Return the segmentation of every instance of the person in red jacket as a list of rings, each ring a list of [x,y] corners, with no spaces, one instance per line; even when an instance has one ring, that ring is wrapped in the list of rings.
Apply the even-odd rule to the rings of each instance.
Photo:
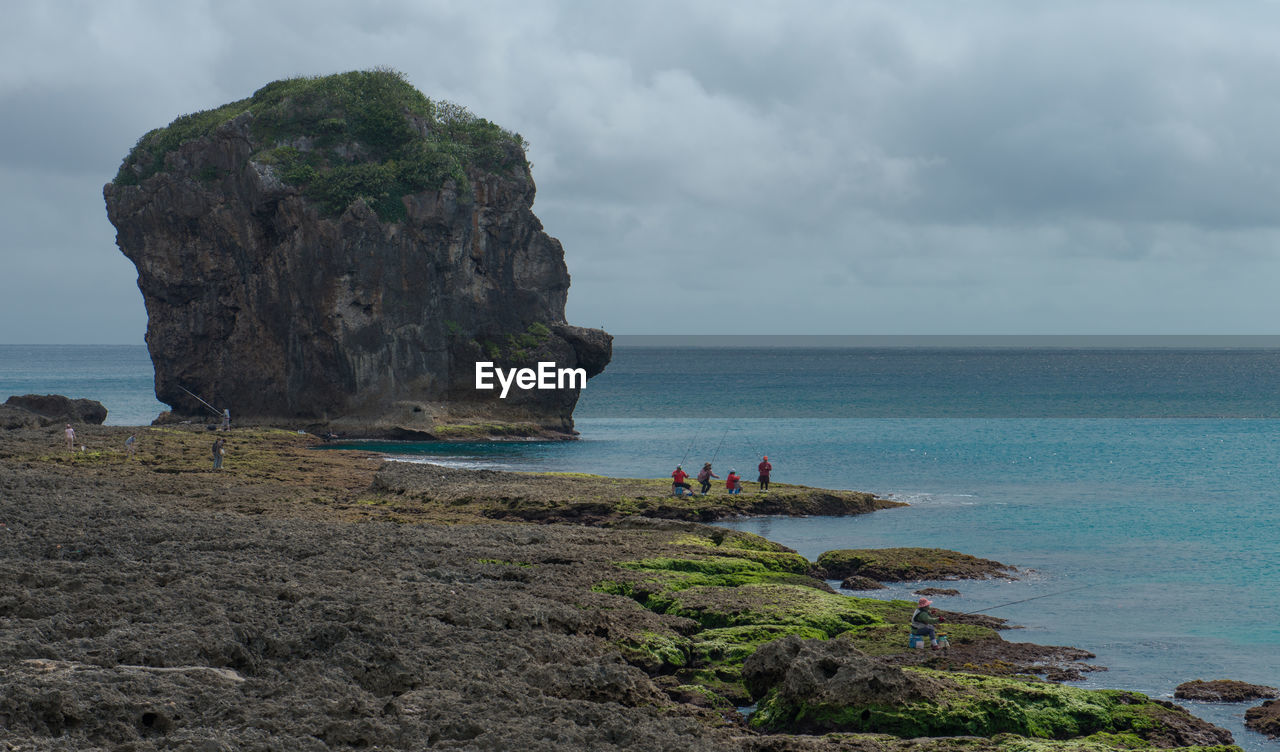
[[[758,479],[761,491],[767,491],[768,489],[772,467],[768,460],[768,456],[764,456],[762,461],[758,466],[758,470],[759,474]]]
[[[682,466],[678,465],[676,469],[672,474],[673,482],[673,493],[683,494],[675,489],[683,489],[692,493],[691,485],[684,481],[689,477],[689,474],[682,470]]]
[[[740,494],[741,490],[741,477],[736,472],[736,470],[731,469],[726,479],[725,487],[727,492],[732,495]]]

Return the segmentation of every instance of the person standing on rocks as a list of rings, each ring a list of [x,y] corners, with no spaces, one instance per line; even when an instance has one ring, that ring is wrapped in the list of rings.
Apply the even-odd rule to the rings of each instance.
[[[213,470],[220,470],[222,467],[223,458],[225,454],[225,439],[220,437],[215,440],[212,447],[213,461]]]
[[[226,431],[230,431],[230,426],[231,418],[229,408],[224,408],[222,419],[221,430]]]
[[[135,454],[136,443],[135,436],[131,434],[126,440],[124,444],[128,458],[133,458]]]
[[[918,606],[911,617],[911,635],[930,636],[932,648],[936,650],[940,648],[936,630],[936,625],[944,621],[941,617],[935,616],[928,609],[932,605],[932,601],[922,596],[918,601]]]
[[[75,441],[76,435],[75,430],[70,423],[67,423],[64,432],[67,444],[68,451],[75,451]]]
[[[767,491],[768,489],[772,467],[768,460],[767,454],[758,465],[758,482],[760,487],[760,491]]]
[[[708,493],[711,486],[711,478],[719,479],[720,476],[715,475],[712,469],[712,464],[707,462],[698,474],[697,478],[701,486],[701,493],[704,495]]]

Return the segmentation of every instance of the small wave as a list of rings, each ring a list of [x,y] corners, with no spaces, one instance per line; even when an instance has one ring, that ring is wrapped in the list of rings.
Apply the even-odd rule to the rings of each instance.
[[[383,459],[387,461],[433,465],[454,469],[513,470],[513,466],[507,464],[479,458],[451,458],[400,456],[384,456]]]
[[[885,495],[885,498],[897,501],[902,501],[915,506],[966,506],[978,504],[978,495],[969,494],[915,492],[894,492]]]

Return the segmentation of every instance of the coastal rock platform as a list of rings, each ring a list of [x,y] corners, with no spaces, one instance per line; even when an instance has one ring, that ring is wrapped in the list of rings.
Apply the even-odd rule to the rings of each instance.
[[[1016,676],[1038,667],[1020,659],[1071,660],[1070,649],[1007,643],[989,626],[953,618],[952,652],[910,651],[905,640],[911,603],[840,596],[809,574],[812,562],[764,538],[692,522],[619,513],[590,524],[487,516],[502,500],[504,482],[476,482],[476,498],[465,498],[463,482],[439,497],[424,495],[429,482],[364,452],[314,451],[317,439],[289,432],[233,430],[223,470],[211,470],[208,432],[187,428],[85,428],[83,453],[61,450],[56,429],[21,429],[0,434],[0,702],[4,742],[16,750],[323,750],[327,749],[724,750],[1015,750],[1044,735],[1035,724],[991,719],[1046,716],[1046,697],[1076,707],[1074,732],[1056,715],[1047,749],[1230,744],[1226,732],[1134,692],[1097,693]],[[821,687],[827,659],[854,655],[865,676],[903,676],[921,692],[876,694],[890,703],[928,703],[965,685],[986,720],[961,733],[965,715],[952,710],[926,739],[903,733],[916,727],[826,721],[838,735],[804,735],[779,702],[767,719],[747,721],[734,703],[751,701],[742,666],[760,647],[786,637],[802,641],[813,688]],[[133,430],[139,437],[136,457],[126,456],[121,442]],[[551,475],[560,488],[602,481]],[[831,657],[820,641],[838,641]],[[504,493],[519,495],[518,477]]]

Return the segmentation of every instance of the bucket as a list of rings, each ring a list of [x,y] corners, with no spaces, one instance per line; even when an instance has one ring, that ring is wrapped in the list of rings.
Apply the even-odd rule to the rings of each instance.
[[[924,635],[909,635],[909,648],[916,649],[920,649],[925,647],[928,641]]]

